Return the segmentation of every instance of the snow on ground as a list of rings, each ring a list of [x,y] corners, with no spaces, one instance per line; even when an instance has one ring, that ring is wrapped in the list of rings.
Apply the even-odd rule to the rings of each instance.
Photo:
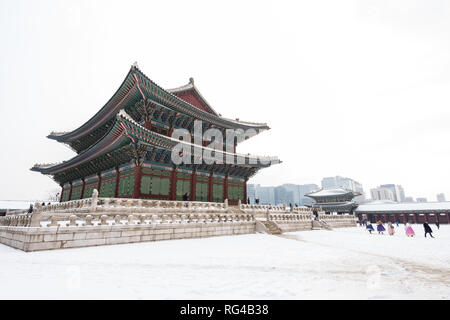
[[[435,239],[424,238],[421,225],[415,225],[416,238],[406,238],[402,225],[394,236],[371,234],[359,227],[342,229],[296,232],[278,236],[258,234],[183,240],[176,240],[26,253],[0,244],[0,299],[431,299],[450,299],[450,226],[444,224],[439,231],[432,225]]]

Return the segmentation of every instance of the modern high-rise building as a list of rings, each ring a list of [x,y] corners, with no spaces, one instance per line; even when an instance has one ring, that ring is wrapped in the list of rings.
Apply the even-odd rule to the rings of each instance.
[[[259,204],[269,204],[273,205],[284,204],[288,205],[291,204],[301,206],[312,203],[312,199],[304,195],[317,190],[320,188],[315,184],[307,184],[303,185],[289,184],[285,184],[275,187],[263,187],[258,184],[248,184],[247,189],[247,194],[251,204],[255,204],[257,199],[259,200]]]
[[[371,189],[371,194],[372,200],[386,200],[395,201],[393,192],[390,189],[386,188],[382,188],[381,187],[377,188]]]
[[[401,185],[389,184],[382,184],[384,185],[380,185],[379,188],[386,188],[392,191],[394,199],[393,201],[400,202],[404,202],[405,198],[404,190],[402,186]]]
[[[410,203],[414,202],[414,201],[413,197],[405,197],[404,202],[406,203]]]
[[[440,193],[435,197],[437,197],[437,201],[440,202],[445,202],[446,200],[444,193]]]
[[[342,188],[356,192],[361,193],[361,195],[354,198],[354,202],[360,203],[364,202],[365,198],[365,197],[362,184],[350,178],[343,177],[339,176],[334,176],[336,177],[326,177],[322,179],[321,184],[323,189],[327,189]]]
[[[259,204],[262,204],[275,205],[275,202],[274,187],[268,186],[270,187],[265,187],[261,186],[258,184],[249,184],[247,185],[248,199],[250,200],[250,204],[254,204],[258,201]]]
[[[418,197],[420,198],[416,198],[416,202],[418,202],[421,203],[419,202],[426,203],[427,202],[427,198],[425,197]]]

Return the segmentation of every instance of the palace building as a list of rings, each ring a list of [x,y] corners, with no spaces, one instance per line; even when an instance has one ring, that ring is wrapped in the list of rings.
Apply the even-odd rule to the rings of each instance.
[[[310,205],[313,208],[320,208],[328,214],[335,212],[335,213],[340,214],[353,214],[354,209],[358,207],[358,206],[354,200],[353,202],[353,198],[361,195],[361,193],[346,189],[342,188],[336,188],[332,189],[324,189],[304,195],[316,201]]]
[[[241,140],[233,138],[232,146],[226,150],[213,149],[207,140],[200,139],[200,143],[194,144],[196,138],[195,124],[200,122],[202,133],[212,128],[221,132],[224,140],[229,130],[251,131],[257,133],[269,129],[266,123],[255,123],[229,119],[218,114],[202,96],[191,78],[188,84],[175,89],[163,89],[143,74],[135,64],[131,68],[120,87],[103,107],[90,119],[77,129],[70,132],[51,133],[48,138],[64,143],[77,153],[72,159],[56,164],[35,164],[31,170],[50,176],[62,187],[60,202],[86,198],[90,198],[94,189],[98,189],[100,197],[176,200],[182,200],[187,196],[190,201],[222,202],[227,198],[230,204],[245,203],[247,198],[247,181],[261,169],[280,162],[277,157],[261,157],[236,153],[236,145]],[[185,150],[194,150],[189,156],[191,160],[176,165],[172,160],[172,152],[176,146],[182,144]],[[171,136],[175,129],[185,129],[192,139],[182,140]],[[201,150],[202,161],[198,161],[196,150]],[[224,159],[223,163],[214,160],[218,158]],[[225,161],[225,157],[234,161]],[[176,152],[182,157],[183,152]]]

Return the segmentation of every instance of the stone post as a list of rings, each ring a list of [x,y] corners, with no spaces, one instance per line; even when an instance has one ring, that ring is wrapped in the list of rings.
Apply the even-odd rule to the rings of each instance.
[[[99,193],[97,189],[93,189],[91,201],[91,211],[94,212],[95,212],[98,204],[98,197]]]

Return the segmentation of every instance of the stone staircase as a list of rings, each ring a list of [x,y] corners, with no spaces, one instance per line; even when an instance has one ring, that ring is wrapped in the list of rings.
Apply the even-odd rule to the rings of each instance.
[[[332,229],[325,221],[319,220],[313,220],[312,223],[312,230],[321,230],[323,229],[328,230],[332,230]]]
[[[277,224],[271,221],[261,221],[261,222],[265,227],[269,234],[282,234],[282,230],[277,226]]]

